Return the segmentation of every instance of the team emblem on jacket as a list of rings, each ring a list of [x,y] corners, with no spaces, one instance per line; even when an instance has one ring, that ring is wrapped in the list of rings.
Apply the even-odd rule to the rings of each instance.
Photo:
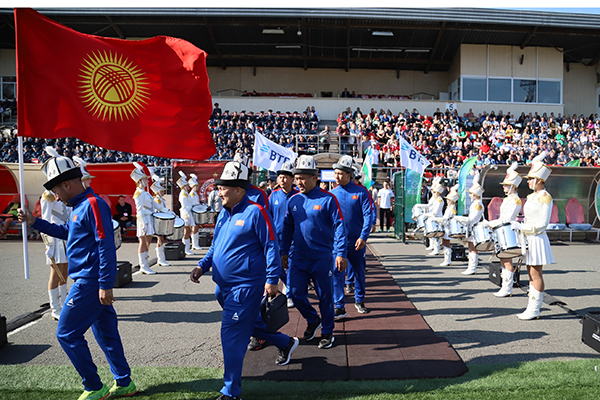
[[[359,196],[357,195],[352,195],[352,200],[357,200]]]
[[[320,205],[314,205],[313,208],[313,210],[321,210],[322,206]]]
[[[237,220],[235,223],[236,226],[243,226],[244,224],[244,220]]]

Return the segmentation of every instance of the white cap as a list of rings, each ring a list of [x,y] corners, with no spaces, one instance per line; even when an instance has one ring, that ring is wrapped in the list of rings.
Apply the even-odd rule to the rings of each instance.
[[[185,173],[183,171],[179,171],[180,179],[176,180],[178,181],[176,182],[179,187],[182,188],[187,185],[188,185],[187,177]]]
[[[508,168],[507,173],[504,179],[500,184],[503,185],[512,185],[518,188],[522,180],[522,178],[516,171],[518,164],[517,162],[513,162],[513,164]]]
[[[483,187],[479,184],[480,175],[477,171],[474,176],[473,183],[470,189],[469,188],[469,193],[476,195],[481,198],[484,191]]]
[[[215,186],[223,186],[240,187],[246,190],[250,184],[249,179],[250,176],[248,166],[236,161],[232,161],[225,164],[220,178],[215,179]]]
[[[156,175],[152,175],[153,185],[152,183],[151,190],[155,193],[157,193],[161,191],[164,191],[165,189],[162,183],[162,179],[158,176]]]
[[[197,186],[199,184],[197,179],[197,175],[193,173],[191,173],[190,176],[191,177],[188,181],[189,185],[192,187]]]
[[[304,174],[317,175],[317,165],[315,160],[313,156],[309,155],[300,155],[297,160],[296,166],[293,170],[294,174]]]
[[[78,165],[80,167],[82,174],[82,180],[95,178],[95,176],[92,176],[86,169],[87,164],[84,160],[77,156],[73,156],[73,160],[77,166]]]
[[[142,165],[136,162],[132,163],[135,167],[135,169],[131,172],[130,176],[134,182],[138,183],[141,179],[145,178],[149,178],[149,176],[145,174],[144,170]]]
[[[281,169],[277,171],[277,175],[283,174],[288,175],[293,177],[294,173],[293,172],[293,165],[291,162],[287,161],[282,164]]]
[[[249,158],[244,154],[240,152],[235,153],[235,154],[233,158],[233,161],[238,162],[245,165],[247,167],[249,167]]]
[[[344,155],[339,158],[337,163],[333,164],[333,169],[338,169],[352,174],[353,172],[352,163],[353,165],[353,158],[348,155]]]
[[[445,198],[455,203],[458,201],[459,197],[460,197],[458,193],[459,186],[458,184],[451,187],[450,191]]]
[[[441,194],[444,190],[444,188],[441,184],[442,177],[440,176],[436,176],[433,180],[432,184],[431,191],[434,192]]]
[[[546,151],[543,151],[542,153],[535,157],[532,161],[530,170],[526,177],[529,178],[533,178],[541,180],[545,182],[551,173],[552,171],[547,165],[543,163],[543,162],[547,155]]]
[[[50,190],[59,183],[69,180],[79,178],[82,176],[81,170],[69,157],[60,156],[54,148],[49,146],[44,149],[52,157],[43,164],[41,168],[48,180],[43,186],[48,190]]]

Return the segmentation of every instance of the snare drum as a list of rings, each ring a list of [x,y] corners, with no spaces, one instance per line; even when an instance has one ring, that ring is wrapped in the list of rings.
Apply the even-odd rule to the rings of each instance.
[[[452,238],[459,238],[461,239],[467,237],[468,235],[467,229],[467,225],[465,225],[453,218],[448,221],[447,229],[448,231],[448,235]]]
[[[115,246],[117,250],[121,247],[122,242],[122,238],[120,226],[119,222],[113,219],[112,221],[113,225],[114,235]]]
[[[177,241],[182,239],[184,235],[184,228],[185,224],[184,220],[178,217],[175,217],[174,224],[173,232],[172,234],[167,236],[168,239],[172,241]]]
[[[476,250],[485,252],[494,249],[494,242],[492,237],[492,233],[490,229],[480,223],[473,226],[472,233],[474,244]]]
[[[206,205],[202,204],[197,204],[192,207],[192,215],[196,226],[197,225],[202,225],[206,224],[211,223],[209,209]]]
[[[425,220],[424,234],[429,238],[436,238],[443,237],[444,235],[444,231],[443,226],[435,221],[434,218],[429,218]]]
[[[495,253],[498,258],[510,258],[517,257],[522,255],[521,241],[518,232],[512,229],[510,224],[504,224],[494,228]]]
[[[155,234],[159,236],[168,236],[172,234],[174,229],[175,215],[168,213],[156,212],[152,214]]]
[[[418,207],[421,205],[414,205],[412,209],[412,219],[415,221],[417,221],[419,217],[420,216],[426,213],[428,211],[424,208],[422,207]]]

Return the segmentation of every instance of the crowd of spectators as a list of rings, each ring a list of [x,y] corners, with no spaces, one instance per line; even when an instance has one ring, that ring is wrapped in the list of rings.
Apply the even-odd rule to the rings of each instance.
[[[460,117],[457,110],[441,112],[438,108],[432,116],[422,115],[415,109],[394,114],[389,110],[362,112],[358,107],[354,112],[349,108],[338,115],[337,131],[341,136],[342,143],[347,142],[346,152],[356,155],[365,151],[370,146],[378,150],[379,162],[387,166],[396,167],[400,166],[399,135],[405,139],[432,162],[432,167],[459,167],[466,158],[477,157],[476,166],[481,167],[488,164],[511,164],[515,161],[521,164],[529,164],[533,158],[543,150],[548,152],[547,164],[564,165],[573,160],[580,160],[581,166],[600,166],[600,149],[598,138],[600,131],[600,120],[597,114],[588,116],[580,115],[564,116],[551,114],[523,113],[517,117],[513,114],[493,111],[475,116],[471,110]]]

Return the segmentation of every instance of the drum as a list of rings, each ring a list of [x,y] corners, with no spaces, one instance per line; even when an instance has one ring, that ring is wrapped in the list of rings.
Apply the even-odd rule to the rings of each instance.
[[[495,253],[498,258],[510,258],[517,257],[522,255],[522,250],[520,236],[517,232],[512,229],[510,224],[504,224],[494,228]]]
[[[424,214],[428,211],[424,208],[422,207],[419,207],[419,205],[414,205],[412,209],[412,219],[415,221],[417,221],[419,216]]]
[[[113,223],[114,236],[115,246],[117,250],[121,247],[122,242],[122,238],[120,226],[119,222],[113,219],[112,221]]]
[[[472,232],[474,243],[475,249],[478,251],[489,251],[494,249],[494,242],[492,238],[492,233],[490,229],[482,224],[478,223],[472,227]]]
[[[152,214],[154,227],[155,235],[162,236],[168,236],[173,234],[175,219],[175,215],[169,213],[155,212]]]
[[[184,235],[184,228],[185,224],[184,220],[178,217],[175,217],[174,223],[173,232],[171,235],[167,235],[167,238],[172,241],[177,241],[182,239]]]
[[[197,204],[192,207],[192,213],[195,225],[202,225],[212,223],[212,221],[210,218],[209,208],[203,204]]]
[[[427,216],[424,214],[420,214],[417,218],[417,230],[424,229],[425,225],[425,220],[426,222]]]
[[[465,225],[453,218],[448,221],[447,231],[448,229],[448,235],[452,238],[458,238],[462,239],[468,236],[467,227],[467,225]]]
[[[435,218],[427,218],[425,221],[425,225],[424,230],[425,236],[429,237],[430,238],[436,238],[443,237],[444,235],[444,230],[441,224],[437,223],[434,219]]]

